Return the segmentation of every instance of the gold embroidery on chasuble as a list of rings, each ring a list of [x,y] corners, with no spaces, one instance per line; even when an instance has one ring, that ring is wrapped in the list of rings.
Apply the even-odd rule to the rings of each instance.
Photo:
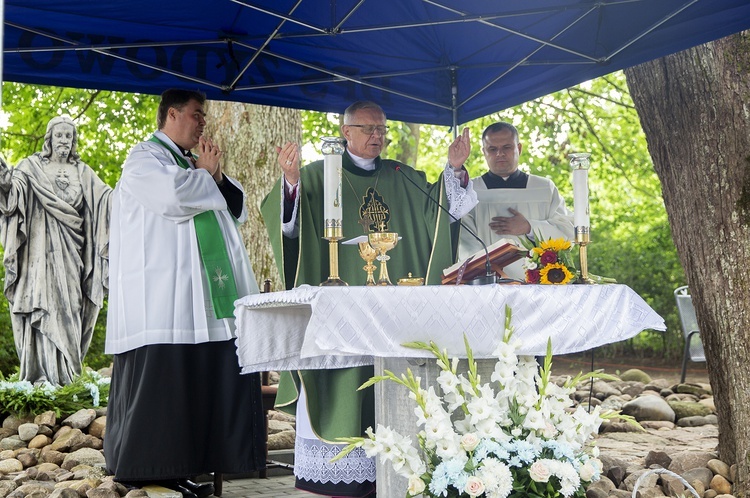
[[[367,219],[371,222],[367,228],[370,231],[383,232],[388,231],[388,225],[391,219],[389,207],[385,202],[381,194],[373,187],[368,187],[359,210],[360,219]]]

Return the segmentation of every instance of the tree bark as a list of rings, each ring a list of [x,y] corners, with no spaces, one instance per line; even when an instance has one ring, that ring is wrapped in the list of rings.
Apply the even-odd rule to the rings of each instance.
[[[238,180],[244,186],[247,202],[248,220],[240,227],[258,284],[262,288],[264,279],[271,278],[273,290],[282,290],[281,281],[273,257],[266,229],[259,210],[259,204],[282,173],[276,160],[277,156],[275,148],[289,141],[301,143],[301,122],[299,110],[219,101],[211,101],[206,104],[207,120],[205,135],[212,138],[224,152],[222,165],[226,174]]]
[[[674,240],[689,284],[703,340],[719,423],[719,457],[728,464],[738,464],[733,494],[739,497],[747,496],[750,474],[750,307],[750,272],[746,266],[750,254],[750,32],[744,32],[625,70],[627,81],[647,138],[650,153],[660,180]]]

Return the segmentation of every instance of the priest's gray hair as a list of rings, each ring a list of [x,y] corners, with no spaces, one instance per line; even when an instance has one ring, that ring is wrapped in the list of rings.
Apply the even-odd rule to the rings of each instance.
[[[385,118],[385,113],[381,107],[377,103],[370,101],[357,101],[352,104],[345,110],[344,117],[344,124],[346,125],[350,124],[353,119],[354,115],[357,112],[364,109],[374,109],[381,113]]]
[[[77,152],[78,138],[77,128],[73,120],[68,115],[62,115],[53,118],[49,121],[46,130],[42,151],[40,155],[43,162],[47,163],[53,154],[52,143],[52,134],[54,127],[60,124],[70,124],[73,128],[73,137],[69,154],[67,160],[68,163],[76,164],[81,159]]]

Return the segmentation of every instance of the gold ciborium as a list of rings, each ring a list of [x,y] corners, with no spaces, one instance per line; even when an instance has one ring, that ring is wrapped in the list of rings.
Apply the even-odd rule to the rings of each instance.
[[[377,251],[370,245],[369,241],[367,241],[358,243],[359,253],[362,258],[367,264],[362,268],[367,272],[366,286],[373,286],[377,285],[374,279],[374,272],[377,267],[373,263],[377,255]]]
[[[393,285],[389,279],[386,262],[391,258],[385,253],[395,247],[398,241],[398,234],[394,232],[373,232],[368,234],[369,245],[377,251],[378,255],[376,259],[381,263],[379,279],[376,284],[380,286]]]

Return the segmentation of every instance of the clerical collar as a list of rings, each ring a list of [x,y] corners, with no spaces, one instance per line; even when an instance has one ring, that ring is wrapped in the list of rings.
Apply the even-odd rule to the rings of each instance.
[[[520,170],[518,169],[506,178],[504,178],[489,171],[482,176],[486,186],[490,189],[497,188],[526,188],[528,180],[528,175]]]
[[[355,165],[361,169],[368,171],[372,171],[376,169],[375,158],[368,159],[357,156],[352,153],[347,149],[347,153],[348,153],[352,161]]]
[[[161,135],[174,144],[176,148],[180,151],[180,153],[187,157],[192,159],[194,157],[190,149],[184,149],[181,145],[177,144],[174,140],[161,130],[158,130],[154,135]]]

